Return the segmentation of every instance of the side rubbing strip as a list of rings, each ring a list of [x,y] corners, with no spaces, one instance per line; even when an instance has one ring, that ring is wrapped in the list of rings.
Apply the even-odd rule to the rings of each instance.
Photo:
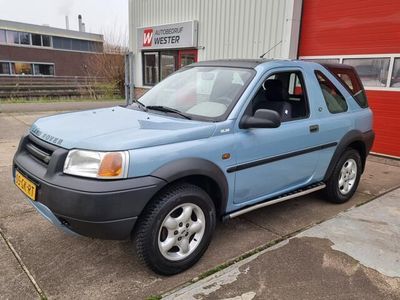
[[[338,142],[334,142],[332,143],[326,144],[300,150],[280,155],[262,159],[259,160],[241,164],[231,167],[227,169],[227,172],[230,173],[262,165],[289,158],[296,156],[301,155],[320,150],[336,146]]]

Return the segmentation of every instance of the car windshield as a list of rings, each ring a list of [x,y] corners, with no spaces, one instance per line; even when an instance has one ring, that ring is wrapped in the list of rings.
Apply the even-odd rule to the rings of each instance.
[[[138,100],[150,110],[156,110],[166,112],[165,108],[171,108],[191,117],[192,119],[217,121],[225,119],[248,84],[251,80],[255,71],[251,69],[220,67],[191,67],[175,73],[159,83]],[[160,107],[164,108],[163,111]]]

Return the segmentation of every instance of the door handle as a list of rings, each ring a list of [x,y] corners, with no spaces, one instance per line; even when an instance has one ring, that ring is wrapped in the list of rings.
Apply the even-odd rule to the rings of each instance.
[[[310,133],[314,133],[319,131],[319,125],[312,125],[309,127]]]

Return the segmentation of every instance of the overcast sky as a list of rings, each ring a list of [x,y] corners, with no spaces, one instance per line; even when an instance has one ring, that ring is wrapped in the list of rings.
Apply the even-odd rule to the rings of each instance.
[[[65,15],[69,16],[70,29],[74,30],[78,30],[78,14],[82,14],[84,23],[86,24],[86,31],[96,33],[105,34],[106,38],[114,40],[128,39],[128,0],[0,0],[0,19],[2,19],[41,25],[45,24],[54,27],[65,28]]]

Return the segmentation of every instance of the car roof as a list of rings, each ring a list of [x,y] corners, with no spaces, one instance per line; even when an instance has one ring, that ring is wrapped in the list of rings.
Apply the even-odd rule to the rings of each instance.
[[[261,58],[257,59],[221,59],[215,60],[201,61],[190,65],[190,67],[204,66],[217,67],[227,67],[248,68],[254,68],[260,64],[273,61],[274,60],[268,59],[264,59]]]
[[[187,67],[200,67],[198,66],[207,67],[205,66],[213,67],[223,67],[244,68],[248,68],[255,69],[257,66],[270,63],[276,63],[283,66],[295,63],[296,65],[311,64],[319,64],[323,66],[328,69],[354,69],[353,67],[348,65],[335,63],[320,63],[312,61],[308,61],[292,59],[269,59],[260,58],[256,59],[221,59],[215,60],[201,61],[190,65]]]
[[[323,66],[328,69],[354,69],[354,67],[349,65],[336,63],[319,63]]]

